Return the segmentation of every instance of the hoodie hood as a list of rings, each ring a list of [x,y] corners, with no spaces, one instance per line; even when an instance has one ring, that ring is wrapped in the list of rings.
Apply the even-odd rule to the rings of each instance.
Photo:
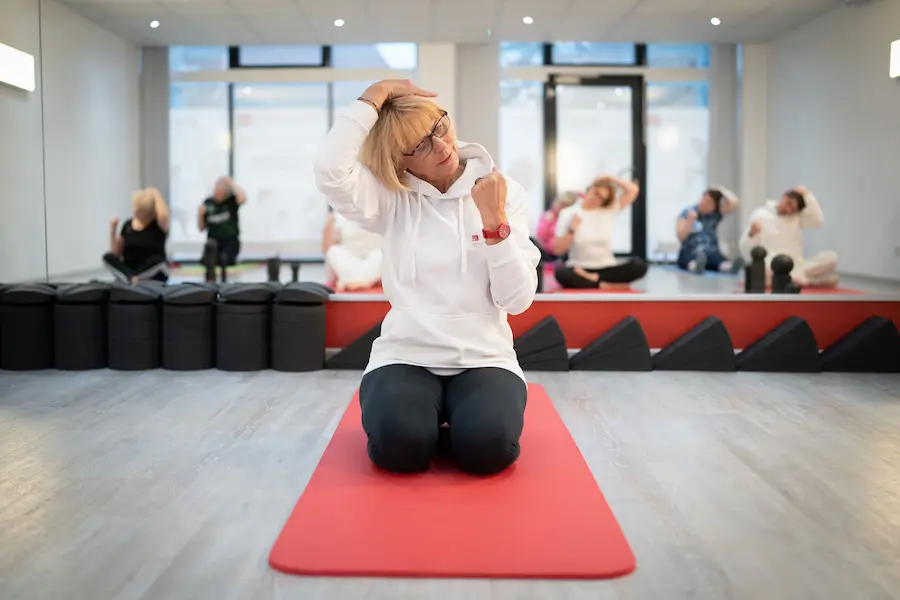
[[[409,173],[409,186],[415,198],[414,207],[407,203],[406,228],[403,232],[403,238],[408,241],[408,250],[404,254],[405,258],[401,280],[415,282],[417,278],[414,251],[418,242],[419,226],[421,222],[423,206],[429,203],[455,201],[457,205],[457,229],[460,252],[460,272],[464,274],[468,269],[466,246],[467,238],[465,230],[464,208],[466,202],[471,202],[471,190],[477,178],[483,177],[491,172],[494,166],[493,160],[484,147],[478,144],[457,141],[459,160],[464,166],[464,171],[446,192],[441,192],[431,184]]]

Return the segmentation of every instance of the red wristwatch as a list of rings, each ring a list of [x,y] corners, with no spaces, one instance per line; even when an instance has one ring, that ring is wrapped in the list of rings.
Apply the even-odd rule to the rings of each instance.
[[[498,229],[490,231],[482,228],[482,234],[485,239],[505,239],[510,236],[511,231],[511,227],[506,223],[502,223]]]

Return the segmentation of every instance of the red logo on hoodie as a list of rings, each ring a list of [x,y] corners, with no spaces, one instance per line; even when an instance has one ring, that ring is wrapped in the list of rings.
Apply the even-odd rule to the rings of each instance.
[[[472,242],[475,243],[479,241],[479,237],[476,233],[475,235],[472,235]]]

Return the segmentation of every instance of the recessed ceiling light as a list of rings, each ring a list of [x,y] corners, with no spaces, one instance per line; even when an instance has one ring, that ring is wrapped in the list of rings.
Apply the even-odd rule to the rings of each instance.
[[[534,20],[531,16],[525,16],[521,19],[523,23],[528,25],[533,24]]]
[[[334,26],[338,27],[342,27],[345,23],[346,22],[342,19],[336,19],[334,22]]]
[[[717,26],[721,24],[721,19],[717,17],[713,17],[710,19],[710,23],[715,26]]]
[[[154,29],[159,27],[160,23],[158,20],[153,20],[155,21],[151,21],[150,26],[151,28],[155,28]]]

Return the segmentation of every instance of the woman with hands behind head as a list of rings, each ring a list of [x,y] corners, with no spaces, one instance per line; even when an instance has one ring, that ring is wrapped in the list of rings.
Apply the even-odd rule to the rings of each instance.
[[[134,283],[144,280],[151,279],[163,282],[168,281],[168,265],[166,253],[166,244],[170,223],[169,210],[158,189],[151,187],[134,192],[132,199],[133,215],[123,223],[120,231],[118,218],[113,218],[110,223],[110,251],[103,256],[104,266],[120,281]]]
[[[339,114],[316,159],[316,184],[336,212],[383,238],[382,286],[391,306],[372,349],[360,388],[362,423],[368,437],[368,455],[378,467],[401,473],[425,470],[436,451],[442,423],[449,424],[449,442],[455,462],[465,472],[488,475],[505,469],[517,459],[526,401],[526,381],[517,360],[506,315],[523,313],[534,301],[540,252],[529,239],[526,196],[522,187],[499,173],[483,146],[457,141],[450,116],[433,98],[435,94],[420,89],[407,80],[389,80],[372,85],[354,103]]]

